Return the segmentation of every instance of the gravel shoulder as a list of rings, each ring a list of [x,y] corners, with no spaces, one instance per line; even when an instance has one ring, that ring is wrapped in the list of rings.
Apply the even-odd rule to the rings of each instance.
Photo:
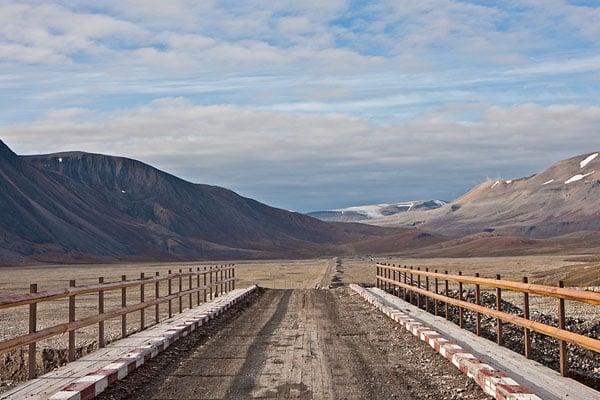
[[[99,399],[241,399],[245,398],[348,399],[398,398],[403,399],[489,399],[480,388],[445,359],[366,303],[345,286],[330,290],[308,289],[264,289],[220,318],[173,345],[165,352],[100,395]]]

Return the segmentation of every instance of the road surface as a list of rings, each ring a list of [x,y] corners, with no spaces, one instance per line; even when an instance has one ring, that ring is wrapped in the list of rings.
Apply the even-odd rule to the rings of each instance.
[[[297,289],[291,290],[261,289],[257,295],[213,325],[196,332],[172,346],[164,353],[100,395],[100,399],[262,399],[458,399],[489,399],[481,389],[441,356],[366,303],[346,287],[334,289]]]

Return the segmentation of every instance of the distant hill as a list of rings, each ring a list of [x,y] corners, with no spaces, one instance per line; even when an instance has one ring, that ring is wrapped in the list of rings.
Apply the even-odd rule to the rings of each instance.
[[[0,141],[0,264],[15,264],[27,262],[71,262],[129,260],[167,260],[288,257],[313,257],[318,255],[352,253],[354,243],[377,238],[400,231],[356,224],[344,225],[331,224],[304,215],[273,208],[220,187],[190,183],[135,160],[104,155],[74,152],[19,157]]]
[[[574,249],[578,251],[600,247],[600,156],[594,152],[558,162],[544,171],[526,178],[491,180],[482,183],[451,203],[434,200],[352,207],[311,214],[332,221],[357,221],[364,222],[327,222],[305,215],[274,208],[219,187],[191,183],[132,159],[90,153],[72,152],[30,156],[18,156],[0,140],[0,265],[42,262],[73,262],[223,259],[259,258],[295,258],[337,255],[400,254],[419,256],[472,256],[517,254],[537,254]]]
[[[406,212],[421,211],[436,209],[444,206],[448,202],[440,200],[430,200],[426,201],[416,201],[357,206],[325,211],[317,211],[308,213],[309,216],[320,219],[324,221],[348,222],[357,221],[362,221],[390,216],[397,214]]]
[[[595,152],[582,155],[558,162],[544,171],[525,178],[513,179],[491,180],[483,182],[461,197],[438,209],[425,212],[403,213],[367,222],[383,226],[410,227],[417,227],[423,230],[456,238],[479,233],[492,233],[496,235],[536,238],[550,238],[575,232],[590,231],[600,231],[600,156]]]

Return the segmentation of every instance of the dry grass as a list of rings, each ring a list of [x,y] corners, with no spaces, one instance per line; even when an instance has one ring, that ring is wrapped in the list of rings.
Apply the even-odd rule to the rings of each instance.
[[[98,283],[98,277],[104,277],[105,282],[120,281],[123,274],[129,279],[138,279],[143,272],[147,278],[157,274],[166,275],[170,269],[174,271],[202,268],[213,264],[183,263],[185,264],[130,264],[4,267],[0,268],[0,297],[29,293],[30,283],[38,283],[38,292],[68,287],[71,279],[79,286]],[[246,287],[256,283],[260,286],[274,288],[301,288],[314,287],[321,279],[330,259],[319,259],[315,260],[241,261],[236,263],[237,287]],[[0,310],[0,338],[8,338],[26,334],[28,330],[28,305],[11,309]],[[68,299],[42,303],[38,304],[38,330],[48,327],[54,324],[68,321]],[[76,297],[77,319],[97,313],[98,294],[82,295]],[[105,312],[121,306],[121,291],[105,292]],[[77,332],[77,342],[87,342],[97,340],[97,327],[90,327]],[[119,319],[106,322],[108,340],[117,338],[121,331]],[[128,314],[128,334],[139,329],[140,313]],[[140,300],[139,288],[129,288],[128,293],[128,305]],[[59,345],[66,341],[66,334],[47,341],[46,345]],[[146,324],[154,323],[154,307],[146,310],[145,316]],[[154,299],[154,287],[146,287],[145,300]],[[160,313],[162,319],[167,315],[167,306],[161,306]],[[189,300],[186,296],[183,300],[183,308],[189,308]],[[183,278],[183,291],[189,288],[188,280]],[[173,292],[177,290],[179,282],[173,282]],[[161,283],[162,295],[166,290],[166,283]],[[179,305],[176,300],[173,305],[174,310],[178,310]],[[192,297],[193,304],[197,303],[197,297]],[[194,279],[193,286],[197,283]]]
[[[568,286],[586,286],[598,284],[597,280],[600,275],[600,260],[583,256],[520,256],[516,257],[464,258],[421,258],[417,259],[395,258],[380,260],[398,265],[420,267],[457,274],[460,270],[466,275],[473,275],[478,271],[482,277],[494,277],[499,273],[503,279],[521,281],[523,276],[529,276],[530,282],[554,285],[562,278]],[[30,283],[37,283],[39,291],[68,287],[70,280],[75,279],[78,286],[96,283],[101,275],[108,282],[119,281],[124,273],[130,279],[138,278],[143,271],[146,277],[154,276],[156,272],[165,276],[169,271],[187,270],[216,264],[180,263],[158,264],[126,264],[0,267],[0,297],[28,292]],[[246,287],[252,284],[272,288],[312,288],[322,282],[333,259],[237,261],[236,268],[237,287]],[[359,283],[369,285],[375,285],[375,264],[369,258],[344,258],[337,270],[337,277],[342,284]],[[0,339],[27,333],[27,306],[0,311]],[[67,299],[40,304],[38,330],[59,322],[67,321]],[[97,295],[77,296],[77,317],[83,317],[97,312]],[[111,307],[120,307],[120,290],[106,293],[107,312]],[[95,327],[77,332],[78,340],[91,341],[96,339]],[[139,329],[139,312],[128,316],[128,333]],[[107,332],[120,332],[120,320],[107,322]],[[139,290],[131,289],[127,294],[133,303],[139,298]],[[149,309],[144,316],[148,324],[154,322],[154,309]],[[151,288],[146,288],[146,300],[152,299],[155,291]],[[190,305],[187,297],[183,302],[184,309]],[[162,306],[161,317],[167,312]],[[189,286],[184,278],[184,290]],[[62,342],[65,338],[56,338]]]
[[[256,261],[236,261],[236,278],[240,278],[235,284],[240,287],[244,287],[256,284],[262,287],[283,289],[306,288],[313,288],[321,281],[328,265],[331,259],[326,259],[300,260],[278,260]]]
[[[592,278],[586,282],[582,280],[570,280],[569,277],[577,275],[575,271],[581,272],[577,276],[583,276],[583,274],[595,270],[594,278],[597,279],[600,274],[600,260],[591,261],[587,258],[567,256],[509,256],[505,257],[440,258],[401,258],[397,257],[379,258],[374,260],[399,266],[427,268],[431,271],[437,270],[441,272],[447,271],[451,274],[457,274],[461,272],[465,275],[474,275],[478,272],[481,277],[495,278],[498,273],[503,279],[521,281],[524,276],[528,276],[530,283],[541,283],[551,285],[556,285],[559,279],[564,279],[567,286],[594,286]],[[363,283],[375,285],[375,262],[365,258],[351,258],[343,260],[343,267],[342,282],[347,283]]]
[[[524,276],[529,277],[531,283],[535,282],[536,278],[544,276],[550,271],[560,269],[569,266],[581,266],[580,262],[569,260],[567,256],[554,255],[550,256],[541,256],[535,255],[533,256],[482,257],[462,258],[394,258],[384,261],[386,262],[404,266],[411,266],[425,268],[432,270],[438,269],[439,273],[447,270],[451,274],[456,274],[460,271],[465,275],[475,275],[475,273],[479,273],[481,277],[495,278],[498,273],[504,279],[515,281],[521,281]],[[557,284],[557,280],[553,284]]]
[[[473,275],[478,271],[482,277],[494,277],[499,273],[503,279],[519,281],[525,276],[529,277],[530,282],[554,285],[561,279],[569,286],[585,286],[598,285],[597,279],[600,274],[600,259],[583,256],[532,256],[476,258],[392,258],[380,260],[398,265],[420,267],[457,274],[459,270],[466,275]],[[121,275],[126,274],[128,279],[138,278],[142,272],[148,277],[156,274],[166,275],[169,271],[187,270],[216,264],[197,263],[127,264],[0,267],[0,297],[28,292],[30,283],[37,283],[39,291],[68,287],[70,280],[75,279],[78,286],[96,283],[101,275],[108,282],[121,280]],[[245,287],[255,283],[260,286],[272,288],[312,288],[321,283],[333,259],[315,259],[311,260],[290,260],[240,261],[236,262],[237,287]],[[337,277],[344,284],[357,283],[375,285],[375,264],[367,258],[344,258],[337,272]],[[0,339],[27,333],[27,306],[0,311]],[[38,330],[59,322],[67,321],[67,300],[59,300],[40,305]],[[82,317],[97,313],[97,295],[77,296],[77,316]],[[120,291],[106,293],[107,311],[112,307],[120,307]],[[79,341],[94,341],[97,335],[94,327],[77,332]],[[128,333],[139,329],[139,312],[128,315]],[[120,320],[107,322],[108,338],[115,338],[118,334],[110,335],[111,331],[120,333]],[[148,324],[154,322],[154,309],[149,309],[144,316]],[[128,295],[133,303],[139,297],[139,290],[131,289]],[[154,289],[146,288],[146,299],[153,299]],[[183,302],[184,309],[190,305],[187,297]],[[162,306],[161,317],[165,315],[166,309]],[[64,342],[64,338],[60,337],[56,341]],[[184,291],[188,281],[184,279]],[[176,310],[179,304],[173,304]]]

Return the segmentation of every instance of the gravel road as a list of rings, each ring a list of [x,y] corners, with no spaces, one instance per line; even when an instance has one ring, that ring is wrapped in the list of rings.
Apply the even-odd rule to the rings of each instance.
[[[261,289],[255,296],[212,323],[173,345],[162,354],[101,394],[98,399],[389,399],[489,399],[478,386],[461,373],[449,362],[382,314],[371,309],[369,305],[345,286],[330,290],[308,289],[281,290]]]

